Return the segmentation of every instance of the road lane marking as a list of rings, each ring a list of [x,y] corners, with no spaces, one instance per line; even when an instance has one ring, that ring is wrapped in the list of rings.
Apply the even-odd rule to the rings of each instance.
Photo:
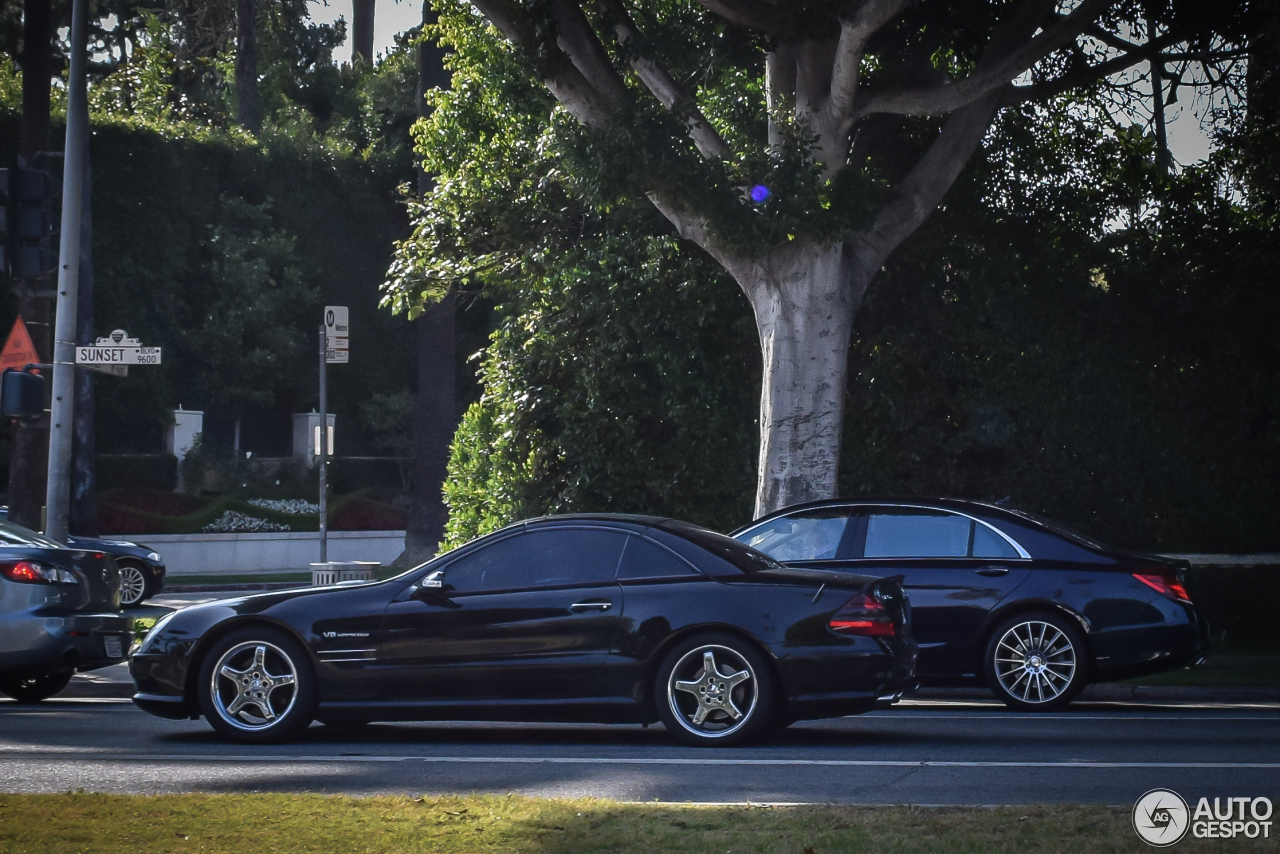
[[[1280,762],[1161,762],[1077,761],[1036,762],[989,760],[869,760],[755,759],[605,757],[491,757],[477,756],[349,755],[328,756],[308,755],[236,755],[109,753],[90,753],[83,758],[102,761],[314,764],[337,763],[343,764],[420,762],[432,764],[509,764],[684,766],[773,767],[802,766],[847,767],[1021,768],[1092,769],[1280,769]],[[42,759],[52,762],[71,760],[71,755],[64,753],[51,758],[35,752],[26,758],[12,753],[5,757],[10,761],[21,758]]]

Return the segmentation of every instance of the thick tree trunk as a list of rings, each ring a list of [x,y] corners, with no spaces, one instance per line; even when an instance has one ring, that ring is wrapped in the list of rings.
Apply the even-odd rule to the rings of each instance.
[[[256,23],[257,0],[237,0],[237,47],[235,73],[235,83],[237,107],[237,120],[243,127],[255,134],[261,132],[262,112],[258,88]]]
[[[374,26],[375,14],[375,0],[353,0],[352,34],[353,44],[353,65],[357,58],[369,64],[373,63]]]
[[[847,379],[848,355],[854,317],[866,284],[866,275],[843,245],[800,242],[753,261],[730,262],[730,269],[752,303],[762,348],[764,373],[760,409],[760,452],[755,512],[757,517],[792,504],[835,496]]]

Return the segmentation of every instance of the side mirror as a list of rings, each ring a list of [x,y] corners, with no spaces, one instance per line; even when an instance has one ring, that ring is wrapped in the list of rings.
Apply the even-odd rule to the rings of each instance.
[[[411,596],[418,600],[431,599],[438,599],[444,597],[444,570],[437,570],[428,574],[415,584]]]

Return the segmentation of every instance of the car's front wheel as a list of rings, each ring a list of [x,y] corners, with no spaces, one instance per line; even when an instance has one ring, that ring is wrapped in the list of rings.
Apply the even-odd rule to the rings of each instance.
[[[1046,612],[1019,615],[1003,622],[992,634],[986,647],[984,663],[988,682],[996,696],[1011,708],[1027,711],[1047,711],[1063,708],[1073,700],[1086,685],[1088,664],[1084,642],[1079,632],[1062,617]]]
[[[59,693],[67,687],[73,675],[72,671],[56,671],[33,675],[14,675],[8,674],[0,675],[0,692],[21,703],[33,703],[42,701]]]
[[[771,724],[776,706],[777,691],[770,666],[750,644],[735,636],[717,633],[697,636],[678,645],[669,652],[658,669],[655,687],[655,699],[658,713],[667,730],[680,741],[695,746],[727,746],[742,743],[763,733]]]
[[[131,562],[118,562],[121,584],[121,606],[130,607],[138,605],[150,595],[151,582],[151,575],[145,568],[138,564]]]
[[[308,655],[296,640],[281,630],[264,626],[237,630],[218,641],[204,659],[198,678],[197,695],[202,712],[212,727],[227,738],[243,743],[273,743],[296,737],[311,724],[316,706],[316,684]]]

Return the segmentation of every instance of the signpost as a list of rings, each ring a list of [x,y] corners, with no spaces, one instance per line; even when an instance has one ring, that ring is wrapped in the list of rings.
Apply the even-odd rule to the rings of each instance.
[[[121,329],[116,329],[108,336],[97,339],[94,345],[77,346],[75,352],[75,363],[80,366],[93,367],[121,365],[161,365],[161,347],[144,347],[136,338],[129,338],[127,333]]]
[[[327,464],[331,442],[327,414],[327,364],[348,364],[349,344],[349,312],[346,306],[325,306],[324,321],[319,330],[319,398],[320,431],[319,442],[319,507],[320,563],[327,563]]]

